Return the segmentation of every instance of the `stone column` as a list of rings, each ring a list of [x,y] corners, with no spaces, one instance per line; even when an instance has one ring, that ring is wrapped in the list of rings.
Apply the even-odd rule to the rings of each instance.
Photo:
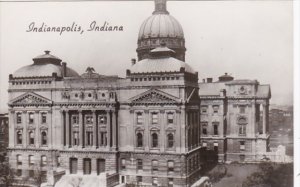
[[[70,135],[69,137],[70,133],[70,121],[69,112],[67,109],[66,114],[66,147],[69,147],[70,145]]]
[[[186,148],[186,144],[187,142],[185,138],[186,132],[185,133],[186,129],[186,112],[184,108],[180,110],[181,114],[180,112],[180,119],[181,117],[179,124],[178,123],[180,130],[180,142],[181,140],[180,145],[181,143],[180,148],[182,153],[185,152]]]
[[[116,113],[117,113],[116,111],[112,111],[112,134],[113,132],[112,139],[112,145],[113,149],[116,149],[117,145],[117,117]]]
[[[83,115],[81,110],[78,111],[79,115],[79,146],[82,147],[83,147]]]
[[[96,143],[97,139],[97,122],[96,124],[97,121],[96,110],[92,110],[93,120],[93,147],[96,148],[97,142]]]
[[[23,142],[23,147],[26,147],[27,145],[27,140],[28,142],[27,138],[28,136],[27,132],[28,134],[27,128],[28,130],[28,119],[29,121],[28,117],[28,113],[25,111],[23,111],[22,120],[23,125],[24,123],[23,134],[23,138],[22,142],[23,140],[22,144]]]
[[[108,111],[106,111],[107,119],[107,125],[106,123],[107,127],[107,148],[110,149],[111,145],[111,113]]]
[[[165,112],[164,110],[160,110],[159,115],[160,129],[160,133],[159,140],[160,150],[163,151],[165,150],[165,138],[166,140],[165,133],[165,124],[166,126]]]
[[[266,104],[263,104],[263,134],[266,134],[266,127],[267,119],[266,108]]]
[[[16,123],[16,114],[14,110],[10,110],[9,113],[9,123],[10,121],[9,126],[9,147],[14,147],[16,138],[17,138],[16,133],[15,125]]]
[[[65,138],[64,140],[65,134],[65,130],[64,129],[65,125],[64,118],[64,111],[62,110],[60,110],[61,120],[61,141],[62,149],[64,147],[65,143]]]
[[[47,113],[47,118],[46,122],[48,125],[49,126],[47,134],[47,144],[49,148],[53,148],[54,144],[53,146],[53,139],[52,135],[53,135],[52,131],[55,129],[53,129],[52,118],[52,112],[50,109]]]
[[[144,120],[145,124],[145,130],[144,134],[145,140],[145,144],[144,144],[146,152],[147,151],[149,151],[149,133],[150,135],[149,126],[149,122],[150,116],[149,118],[150,114],[149,116],[149,110],[145,110],[145,116]]]
[[[34,123],[36,128],[35,129],[35,147],[38,147],[36,148],[40,147],[41,143],[40,138],[40,118],[39,114],[40,115],[39,111],[35,111],[34,116]]]
[[[91,158],[91,174],[93,175],[97,175],[97,159],[95,158]]]

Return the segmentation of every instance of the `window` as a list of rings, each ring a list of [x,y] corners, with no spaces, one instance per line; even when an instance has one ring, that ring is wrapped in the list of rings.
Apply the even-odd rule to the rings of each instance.
[[[202,146],[206,148],[207,146],[207,142],[203,142],[202,145]]]
[[[72,118],[72,122],[70,123],[75,124],[79,124],[79,116],[77,115],[72,115],[71,120]]]
[[[243,124],[239,125],[239,135],[246,135],[246,125],[241,125]]]
[[[152,160],[152,173],[157,173],[158,169],[158,161],[156,160]]]
[[[102,125],[103,125],[107,124],[107,117],[103,115],[100,115],[99,118],[99,124]]]
[[[152,147],[154,148],[158,147],[158,137],[157,133],[153,133],[152,136]]]
[[[172,148],[174,145],[174,135],[171,133],[170,132],[167,136],[167,140],[168,144],[167,143],[168,148]]]
[[[22,176],[22,169],[17,169],[16,175],[18,176]]]
[[[30,166],[34,165],[34,156],[33,155],[29,155],[29,164]]]
[[[239,113],[244,114],[245,112],[246,106],[242,105],[240,106],[239,107]]]
[[[16,119],[17,117],[17,124],[23,123],[22,122],[22,114],[20,113],[15,114],[17,115]]]
[[[88,146],[92,146],[93,144],[93,129],[92,128],[88,128],[86,132],[86,141],[87,139],[86,144]]]
[[[100,146],[106,146],[107,144],[107,133],[105,130],[104,132],[100,132]]]
[[[138,132],[136,136],[137,140],[137,147],[143,147],[143,137],[142,133],[139,132],[139,134]]]
[[[207,112],[207,106],[201,106],[201,113],[203,114],[207,114],[208,110]]]
[[[214,133],[214,135],[218,135],[218,129],[219,123],[215,123],[217,122],[213,123]]]
[[[47,158],[44,154],[42,157],[41,155],[41,166],[46,166],[47,164]]]
[[[91,115],[87,115],[85,116],[86,124],[92,124],[93,122],[93,117]]]
[[[152,180],[152,185],[154,186],[158,186],[158,178],[157,177],[153,177]]]
[[[136,179],[138,185],[141,185],[142,183],[142,176],[137,176]]]
[[[218,152],[218,143],[216,142],[212,145],[214,145],[214,151],[217,152]]]
[[[34,170],[29,170],[29,177],[32,178],[34,177]]]
[[[174,114],[172,113],[168,113],[167,116],[167,120],[168,124],[173,124],[174,122]]]
[[[16,159],[17,157],[17,165],[22,165],[22,156],[21,155],[17,155]]]
[[[44,130],[41,134],[42,141],[42,145],[47,145],[47,134]]]
[[[240,141],[240,150],[245,150],[245,141]]]
[[[56,159],[57,167],[60,167],[60,161],[61,163],[60,159],[60,156],[57,156]]]
[[[79,132],[75,131],[74,133],[73,131],[73,140],[74,142],[73,141],[74,145],[79,145]]]
[[[29,133],[29,144],[32,145],[34,144],[34,133],[35,132],[31,131]]]
[[[174,182],[173,184],[173,178],[169,178],[168,181],[168,187],[173,187]]]
[[[152,124],[157,124],[158,122],[158,113],[152,113]]]
[[[219,112],[219,106],[218,105],[214,105],[213,108],[213,113],[216,114]]]
[[[207,135],[208,134],[207,131],[207,124],[206,123],[202,125],[202,133],[203,135]]]
[[[41,119],[42,121],[40,122],[45,123],[47,122],[47,117],[46,113],[41,113]]]
[[[137,115],[137,124],[142,124],[143,122],[143,116],[141,112],[138,112]]]
[[[143,163],[142,159],[137,159],[137,170],[143,170]]]
[[[22,144],[22,131],[17,131],[17,144]]]
[[[168,161],[167,166],[168,164],[168,172],[174,172],[174,161]]]
[[[126,161],[123,157],[121,160],[121,169],[124,170],[126,169]]]
[[[32,113],[27,114],[29,115],[29,124],[35,123],[34,122],[34,114]]]

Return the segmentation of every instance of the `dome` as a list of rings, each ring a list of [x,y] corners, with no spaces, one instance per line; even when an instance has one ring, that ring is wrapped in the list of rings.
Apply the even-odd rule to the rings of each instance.
[[[174,17],[170,15],[166,8],[166,0],[155,0],[155,10],[150,17],[147,18],[142,24],[139,30],[138,39],[138,45],[137,50],[138,56],[138,60],[142,60],[148,58],[150,51],[155,48],[159,46],[161,42],[166,42],[167,47],[175,51],[175,55],[174,57],[182,61],[185,61],[185,50],[186,52],[185,44],[184,33],[182,28],[180,24]]]
[[[180,38],[184,38],[184,35],[183,30],[180,24],[173,16],[166,14],[155,14],[146,19],[142,24],[140,28],[138,38],[139,40],[149,38],[159,37]]]
[[[33,64],[22,67],[16,71],[14,72],[13,77],[40,77],[53,76],[53,72],[54,74],[55,72],[58,77],[77,77],[79,76],[77,72],[72,69],[68,67],[66,67],[66,63],[61,63],[62,60],[50,54],[50,51],[45,51],[45,54],[33,58],[34,63]],[[65,68],[65,75],[63,75],[64,70]]]

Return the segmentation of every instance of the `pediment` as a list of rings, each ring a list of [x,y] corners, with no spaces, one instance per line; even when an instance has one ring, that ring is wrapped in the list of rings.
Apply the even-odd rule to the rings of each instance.
[[[28,92],[26,93],[21,95],[14,99],[9,102],[9,105],[18,106],[22,105],[26,106],[35,105],[51,105],[52,103],[52,101],[42,96],[32,92]]]
[[[134,104],[143,104],[141,103],[150,104],[174,104],[180,102],[180,99],[176,97],[161,91],[156,89],[151,89],[134,97],[130,99],[130,102]]]

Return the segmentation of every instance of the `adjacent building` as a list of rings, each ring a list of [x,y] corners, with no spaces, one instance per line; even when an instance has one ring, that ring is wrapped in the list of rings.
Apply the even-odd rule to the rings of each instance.
[[[268,109],[270,94],[269,85],[261,85],[255,80],[234,80],[230,75],[223,75],[216,83],[210,79],[204,83],[199,83],[198,74],[185,60],[185,42],[183,30],[179,22],[167,12],[165,0],[156,0],[154,13],[142,23],[138,36],[137,61],[133,59],[131,68],[126,71],[126,77],[106,76],[95,73],[93,68],[88,67],[86,73],[80,75],[59,58],[47,51],[42,55],[33,58],[33,64],[22,67],[9,76],[9,162],[16,170],[20,180],[33,177],[35,171],[39,170],[47,179],[48,185],[54,185],[59,179],[58,175],[67,175],[98,176],[105,181],[103,186],[113,186],[119,183],[139,184],[157,186],[190,186],[201,177],[200,173],[204,160],[202,156],[203,150],[208,149],[214,150],[220,162],[255,160],[258,153],[268,151]],[[261,109],[264,115],[262,126],[259,125],[259,113]]]

